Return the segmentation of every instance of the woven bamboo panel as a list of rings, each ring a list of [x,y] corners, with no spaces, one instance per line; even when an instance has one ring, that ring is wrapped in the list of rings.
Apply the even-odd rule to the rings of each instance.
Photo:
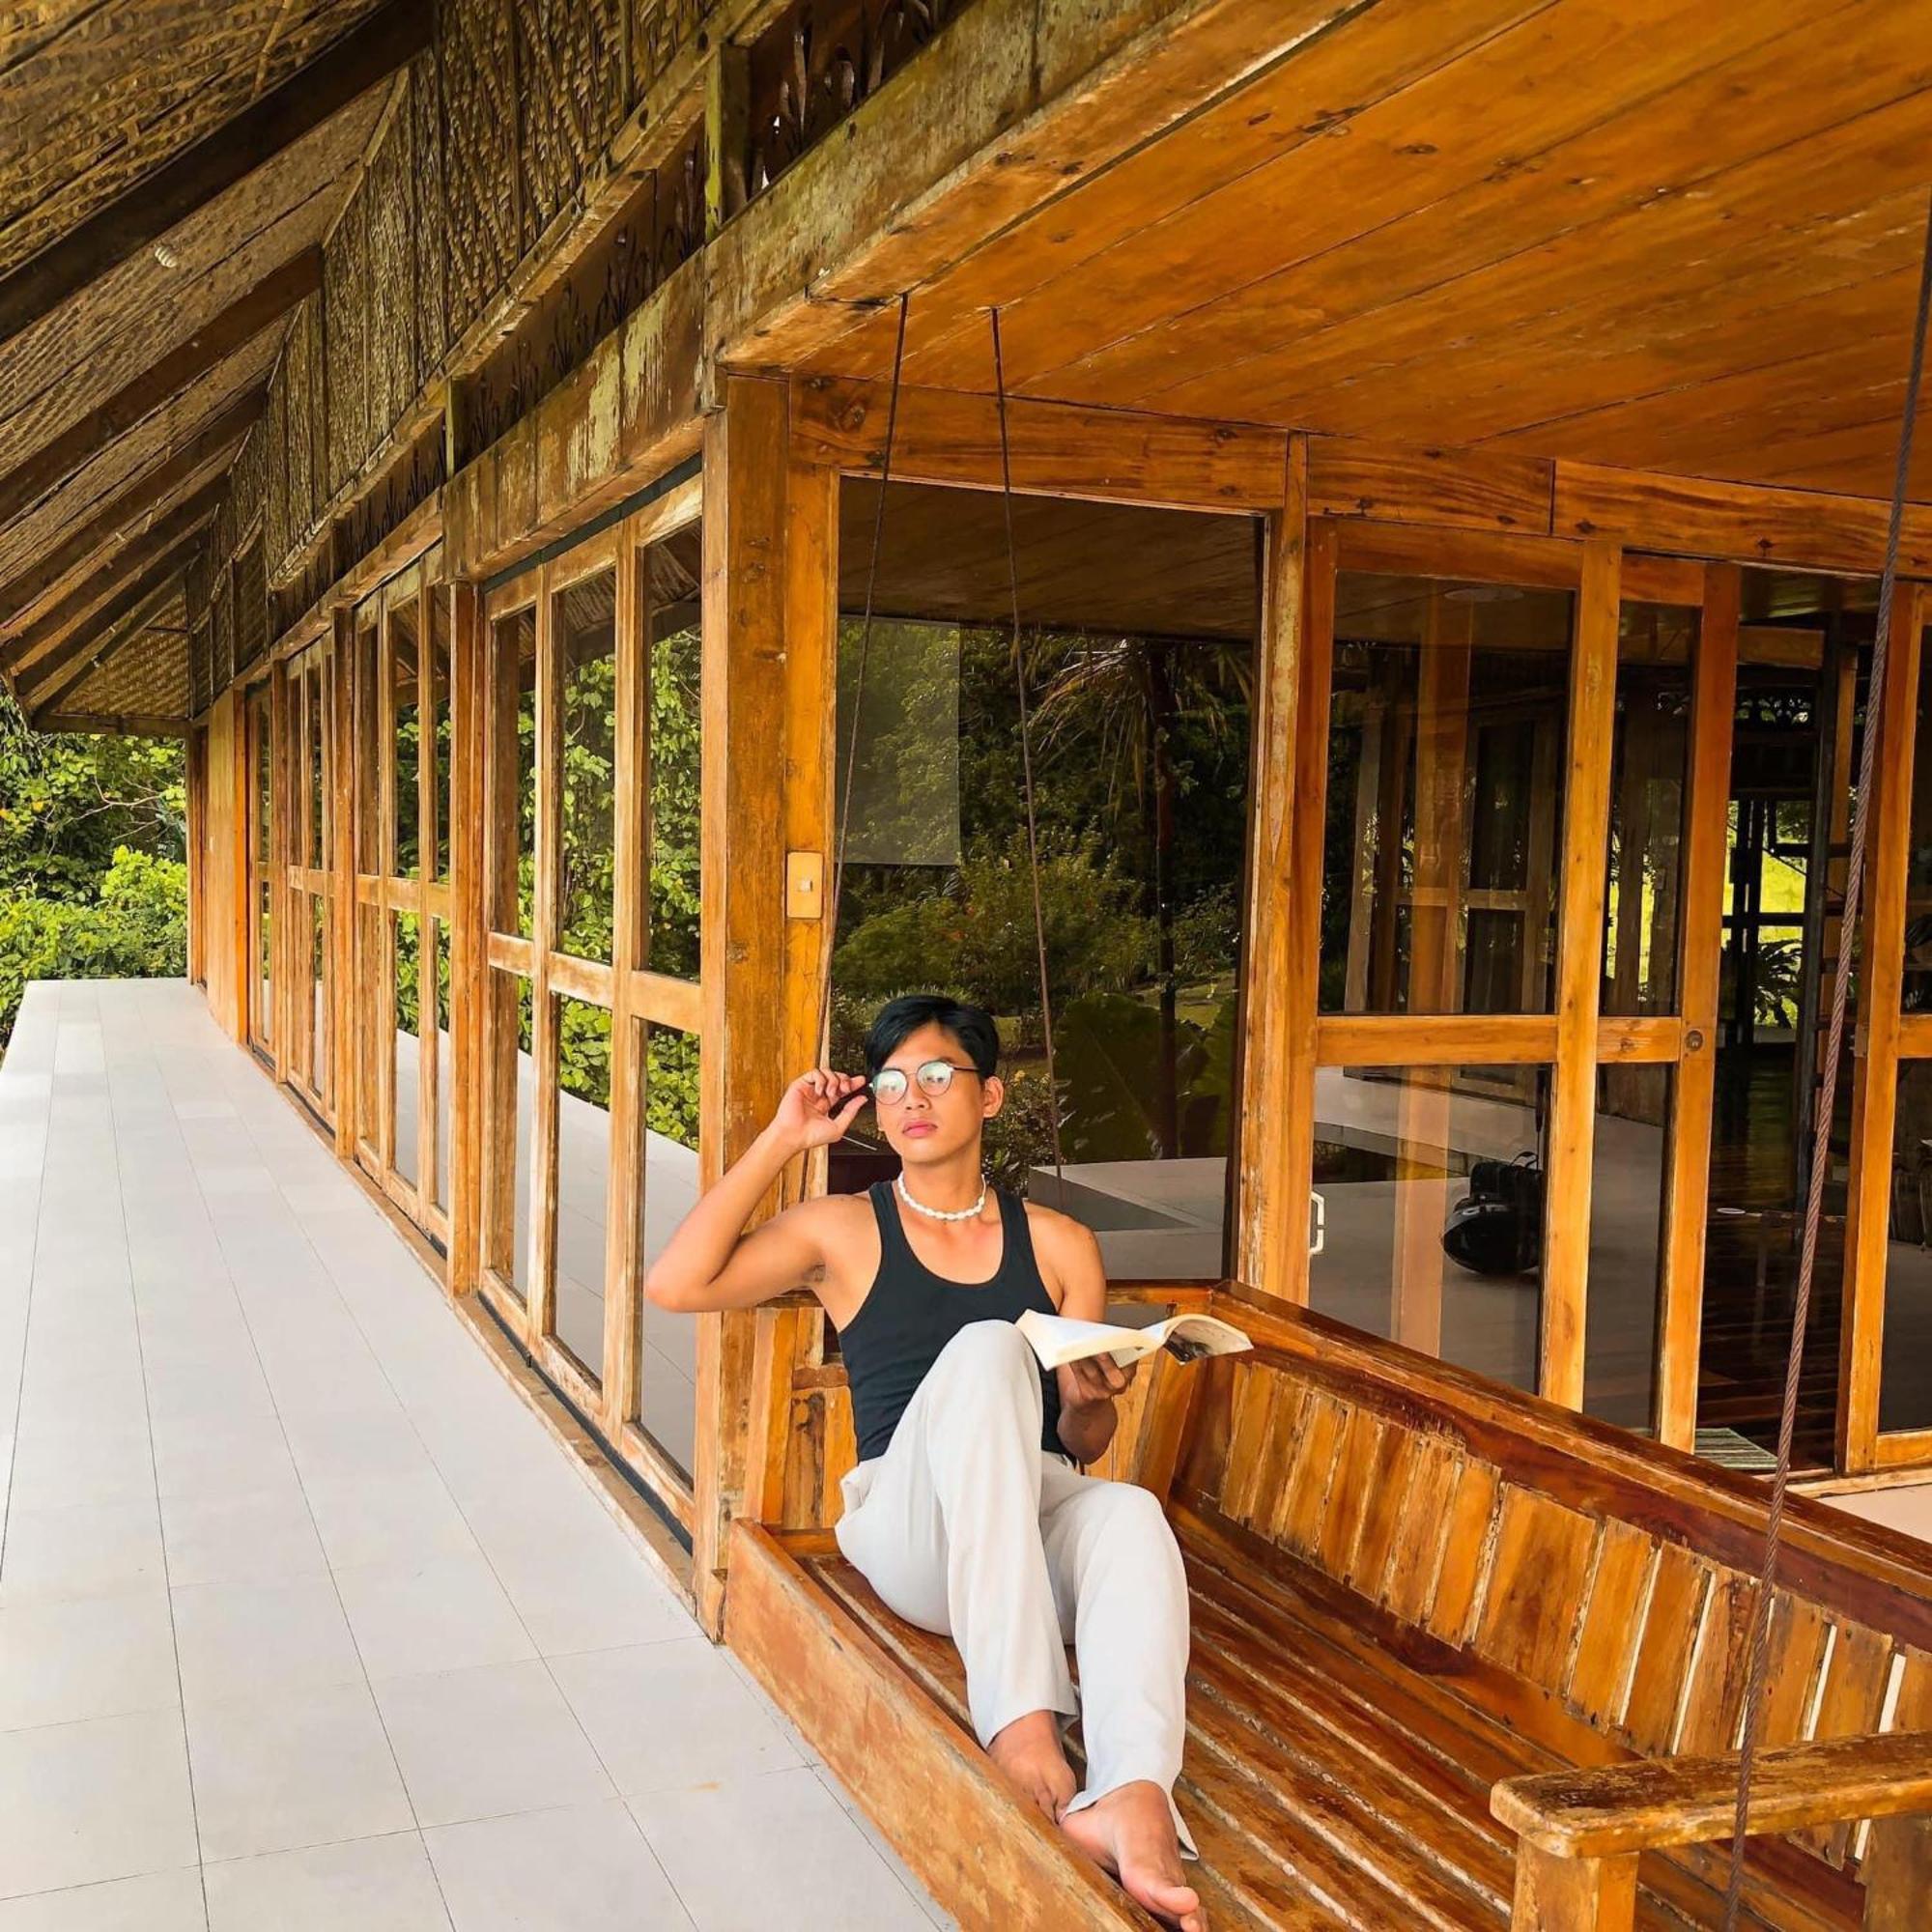
[[[633,106],[641,100],[653,83],[665,73],[680,50],[695,40],[702,24],[715,8],[715,0],[632,0],[632,43]]]
[[[139,5],[9,8],[6,17],[6,113],[0,116],[0,272],[25,261],[146,175],[271,90],[373,10],[378,0],[145,0]]]
[[[230,472],[231,488],[229,499],[233,506],[237,537],[263,514],[267,488],[269,423],[266,415],[257,421],[242,444]]]
[[[412,246],[413,223],[409,118],[399,112],[388,125],[358,193],[365,218],[365,266],[368,304],[368,332],[363,346],[366,357],[364,440],[356,459],[388,432],[416,393],[414,337],[415,273]]]
[[[210,623],[205,615],[194,624],[188,639],[189,714],[195,717],[206,711],[213,701],[213,688]]]
[[[506,0],[452,0],[441,14],[447,210],[447,259],[450,265],[452,327],[457,332],[507,280],[519,250],[518,186],[516,163],[515,40]]]
[[[219,695],[232,682],[235,670],[235,641],[232,595],[228,574],[224,569],[216,576],[211,607],[212,625],[211,630],[213,674],[215,693]]]
[[[234,591],[237,671],[245,670],[260,658],[269,641],[268,589],[262,539],[259,535],[242,550],[234,569]]]
[[[424,55],[413,64],[409,76],[407,104],[412,139],[411,171],[415,197],[412,226],[415,265],[415,302],[418,383],[428,380],[440,364],[450,340],[448,294],[446,284],[447,225],[445,215],[444,167],[439,70],[434,55]]]
[[[165,269],[151,248],[136,251],[71,299],[0,344],[0,469],[11,468],[138,377],[296,254],[320,242],[343,193],[343,181],[373,123],[374,105],[362,102],[269,162],[169,234],[166,244],[180,265]]]
[[[265,332],[108,447],[35,507],[0,532],[0,579],[10,578],[62,540],[75,525],[87,522],[105,500],[187,440],[243,391],[264,382],[276,348],[273,332]]]
[[[515,40],[521,115],[522,246],[527,249],[564,205],[573,187],[614,131],[622,108],[623,83],[622,21],[618,0],[581,0],[581,4],[562,9],[543,0],[515,0]]]
[[[265,468],[264,521],[266,554],[279,559],[289,549],[288,432],[288,390],[279,368],[268,398],[265,425],[269,456]]]
[[[190,690],[188,639],[181,634],[185,612],[185,603],[179,599],[116,648],[111,656],[61,701],[60,714],[90,717],[138,716],[148,718],[184,718],[189,715]]]
[[[323,418],[327,452],[322,493],[324,501],[351,476],[370,443],[368,384],[368,317],[370,298],[366,242],[368,208],[360,192],[350,201],[326,256],[323,295],[324,339],[327,362],[327,410]]]

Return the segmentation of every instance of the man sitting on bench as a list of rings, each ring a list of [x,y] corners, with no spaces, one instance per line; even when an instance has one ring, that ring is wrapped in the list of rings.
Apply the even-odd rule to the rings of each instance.
[[[1036,1804],[1157,1918],[1187,1932],[1205,1932],[1206,1919],[1179,1861],[1195,1852],[1170,1793],[1182,1760],[1188,1594],[1177,1543],[1155,1497],[1142,1489],[1079,1473],[1105,1452],[1116,1428],[1115,1399],[1131,1378],[1104,1355],[1045,1373],[1013,1323],[1026,1308],[1103,1321],[1106,1284],[1096,1239],[1080,1222],[988,1185],[982,1175],[982,1126],[1004,1104],[994,1019],[980,1007],[915,994],[884,1007],[865,1042],[868,1078],[817,1067],[794,1080],[759,1138],[691,1211],[647,1274],[653,1303],[682,1312],[747,1308],[808,1285],[840,1334],[860,1460],[843,1480],[838,1547],[896,1615],[955,1641],[964,1661],[971,1719],[980,1743]],[[804,1200],[744,1235],[745,1220],[795,1154],[842,1138],[869,1095],[901,1173],[865,1193]],[[1061,1747],[1062,1720],[1082,1713],[1088,1781],[1081,1789]],[[1070,1639],[1079,1662],[1077,1694],[1064,1654]]]

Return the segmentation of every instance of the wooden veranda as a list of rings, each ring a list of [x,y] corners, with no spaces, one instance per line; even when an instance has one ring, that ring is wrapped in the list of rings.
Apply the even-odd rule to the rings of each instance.
[[[1932,34],[1909,0],[1725,8],[1559,0],[470,0],[170,5],[7,26],[0,135],[0,671],[36,725],[186,736],[193,822],[192,965],[215,1015],[412,1234],[488,1345],[620,1491],[708,1628],[736,1644],[954,1910],[982,1923],[1021,1892],[1129,1922],[977,1759],[947,1670],[830,1560],[852,1425],[835,1336],[806,1294],[746,1315],[668,1317],[639,1293],[654,1248],[812,1059],[828,976],[838,1052],[874,987],[1000,970],[1004,660],[1014,605],[1063,748],[1061,972],[1080,1037],[1065,1097],[1085,1124],[1057,1203],[1096,1226],[1122,1303],[1225,1302],[1267,1339],[1253,1365],[1144,1379],[1109,1464],[1169,1502],[1212,1632],[1191,1776],[1223,1923],[1712,1923],[1728,1777],[1813,1131],[1833,1146],[1798,1439],[1811,1487],[1880,1484],[1932,1466],[1932,745],[1920,740],[1932,530],[1932,438],[1911,471],[1882,691],[1869,673],[1932,156]],[[1932,1883],[1919,1731],[1932,1726],[1932,1573],[1920,1548],[1799,1501],[1774,1627],[1770,1776],[1747,1902],[1761,1923],[1906,1925]],[[828,930],[837,784],[853,712],[865,764],[855,909]],[[1841,931],[1858,751],[1881,730],[1861,929]],[[1513,1189],[1512,1253],[1473,1266],[1444,1233],[1480,1185]],[[1824,1012],[1850,969],[1858,1025],[1834,1120],[1817,1120]],[[767,1207],[871,1177],[858,1153],[789,1174]],[[884,696],[850,689],[854,618],[878,615]],[[1038,1120],[1015,1108],[1008,1173],[1048,1190]],[[1034,1038],[1018,993],[999,1008],[1025,1067]],[[1009,465],[987,323],[1001,315]]]

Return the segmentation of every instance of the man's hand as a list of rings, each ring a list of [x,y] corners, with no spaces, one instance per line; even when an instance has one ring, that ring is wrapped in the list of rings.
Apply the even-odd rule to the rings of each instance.
[[[1091,1409],[1112,1402],[1129,1386],[1139,1364],[1132,1363],[1123,1368],[1116,1364],[1110,1354],[1102,1354],[1063,1365],[1059,1372],[1063,1408]]]

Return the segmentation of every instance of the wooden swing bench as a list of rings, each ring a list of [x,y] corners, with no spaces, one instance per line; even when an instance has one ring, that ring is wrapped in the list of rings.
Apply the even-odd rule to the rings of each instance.
[[[1254,1354],[1184,1369],[1162,1355],[1147,1384],[1127,1471],[1164,1496],[1188,1565],[1194,1605],[1188,1747],[1178,1797],[1203,1856],[1191,1872],[1216,1927],[1670,1927],[1720,1923],[1736,1783],[1735,1756],[1767,1501],[1755,1483],[1316,1317],[1258,1307],[1238,1289],[1204,1297],[1256,1340]],[[1800,1928],[1932,1926],[1932,1561],[1918,1544],[1795,1495],[1785,1521],[1741,1924]],[[889,1613],[821,1530],[786,1534],[742,1519],[734,1527],[726,1636],[942,1903],[967,1926],[1151,1925],[1020,1797],[972,1741],[954,1649]]]

